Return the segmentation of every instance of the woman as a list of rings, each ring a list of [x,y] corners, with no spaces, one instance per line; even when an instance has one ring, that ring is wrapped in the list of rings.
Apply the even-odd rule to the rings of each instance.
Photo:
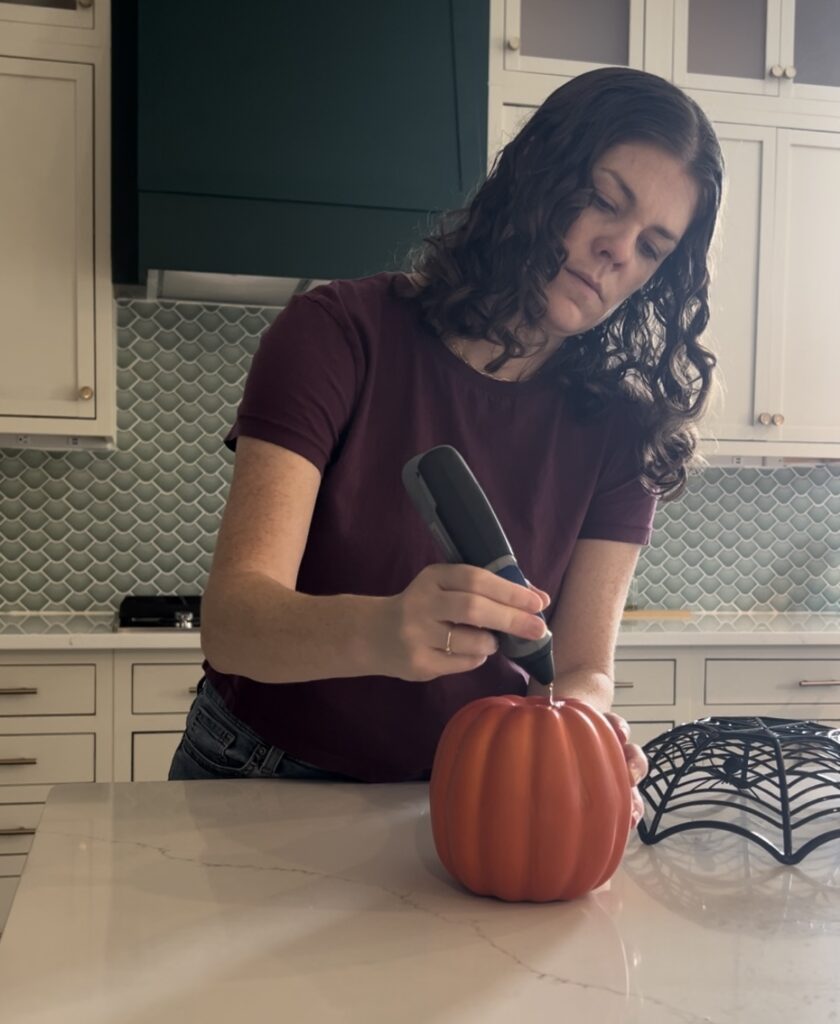
[[[201,612],[206,675],[173,764],[170,778],[282,776],[392,781],[427,778],[440,730],[460,705],[484,695],[527,691],[528,679],[498,652],[494,630],[532,639],[543,633],[542,610],[554,634],[555,698],[575,696],[610,714],[615,638],[640,546],[648,542],[657,497],[679,495],[695,445],[693,422],[704,410],[715,358],[698,343],[708,318],[707,254],[720,200],[723,161],[713,131],[698,106],[670,83],[642,72],[612,67],[581,75],[555,91],[504,150],[467,209],[448,218],[418,253],[411,274],[385,274],[321,286],[293,300],[262,338],[228,444],[236,450],[235,472]],[[488,494],[526,574],[543,588],[525,589],[472,566],[446,564],[401,486],[401,468],[408,459],[438,443],[457,447]],[[618,716],[611,715],[636,783],[646,770],[645,757]]]

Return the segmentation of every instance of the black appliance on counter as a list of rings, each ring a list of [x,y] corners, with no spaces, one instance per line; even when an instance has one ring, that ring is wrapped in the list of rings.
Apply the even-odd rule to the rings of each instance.
[[[128,596],[122,599],[118,609],[117,628],[148,628],[157,629],[166,628],[187,629],[200,628],[200,611],[201,599],[200,595],[175,596],[147,595],[149,596]]]

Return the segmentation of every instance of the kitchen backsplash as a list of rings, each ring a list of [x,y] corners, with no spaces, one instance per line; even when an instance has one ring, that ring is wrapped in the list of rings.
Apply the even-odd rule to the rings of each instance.
[[[232,468],[232,456],[221,443],[239,401],[247,367],[261,334],[278,309],[123,299],[117,301],[118,343],[118,450],[111,452],[0,451],[0,610],[82,611],[115,609],[126,593],[200,593],[206,578]],[[659,507],[653,543],[641,556],[633,591],[635,603],[670,608],[807,611],[835,611],[840,601],[840,468],[795,468],[775,469],[707,469],[693,478],[682,500]]]

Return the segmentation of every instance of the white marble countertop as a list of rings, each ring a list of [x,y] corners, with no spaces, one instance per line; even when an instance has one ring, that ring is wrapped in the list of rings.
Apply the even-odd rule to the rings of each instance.
[[[840,644],[840,614],[801,612],[696,612],[686,619],[645,619],[623,620],[618,640],[620,647],[727,646],[772,645],[776,646],[831,645]],[[200,630],[191,630],[138,628],[114,630],[114,613],[106,611],[73,614],[8,612],[0,614],[0,650],[115,649],[179,649],[200,651]]]
[[[803,612],[699,612],[686,619],[672,619],[624,620],[621,625],[618,642],[621,647],[642,646],[765,646],[840,645],[840,614]]]
[[[502,1024],[559,1021],[598,1024],[826,1024],[840,1012],[837,962],[840,945],[840,870],[836,840],[817,849],[797,868],[781,867],[754,844],[727,832],[688,832],[647,848],[633,835],[620,870],[605,888],[573,903],[511,904],[470,895],[447,878],[432,848],[425,784],[380,786],[262,781],[72,785],[53,788],[0,945],[0,1021],[11,1024],[225,1024],[239,1019],[400,1024]]]

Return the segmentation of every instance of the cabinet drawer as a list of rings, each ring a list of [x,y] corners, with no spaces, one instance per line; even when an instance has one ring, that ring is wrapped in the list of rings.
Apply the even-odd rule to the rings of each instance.
[[[705,704],[777,705],[796,704],[840,704],[840,659],[824,660],[796,659],[707,659],[705,667]]]
[[[182,664],[146,664],[136,663],[132,665],[132,713],[137,714],[167,714],[187,712],[195,696],[196,688],[202,676],[201,662]]]
[[[173,755],[183,733],[179,732],[136,732],[132,734],[132,781],[166,781],[168,774]]]
[[[0,716],[95,715],[95,694],[96,666],[92,664],[2,664],[0,668]]]
[[[615,684],[614,705],[619,706],[646,705],[673,705],[675,701],[675,660],[615,660]]]
[[[0,878],[19,877],[22,873],[26,857],[25,855],[8,855],[0,854]]]
[[[0,804],[0,856],[5,855],[26,854],[30,849],[36,828],[41,816],[44,804],[40,803],[19,803],[15,804]]]
[[[17,886],[19,881],[18,877],[0,877],[0,933],[5,927],[6,921],[9,915]]]
[[[74,734],[0,734],[0,785],[27,785],[75,782],[92,782],[95,778],[95,734],[90,733]]]
[[[675,724],[673,720],[651,721],[634,721],[629,717],[627,720],[631,730],[631,741],[636,744],[643,746],[651,740],[672,729]]]

